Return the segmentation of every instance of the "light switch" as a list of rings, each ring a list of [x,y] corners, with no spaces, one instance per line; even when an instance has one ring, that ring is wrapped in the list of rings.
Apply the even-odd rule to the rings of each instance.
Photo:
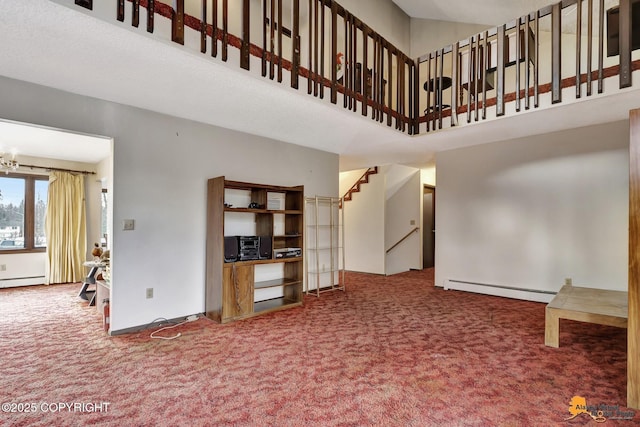
[[[124,220],[123,221],[123,230],[127,231],[130,230],[134,230],[134,223],[135,223],[133,219],[126,219]]]
[[[410,220],[410,225],[415,225],[416,223],[416,221],[414,220]]]

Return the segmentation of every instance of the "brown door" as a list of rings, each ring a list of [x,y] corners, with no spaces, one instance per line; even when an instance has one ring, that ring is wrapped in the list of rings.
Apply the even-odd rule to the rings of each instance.
[[[435,261],[435,187],[428,186],[424,186],[423,199],[423,224],[422,228],[423,232],[423,268],[430,268],[434,267]]]

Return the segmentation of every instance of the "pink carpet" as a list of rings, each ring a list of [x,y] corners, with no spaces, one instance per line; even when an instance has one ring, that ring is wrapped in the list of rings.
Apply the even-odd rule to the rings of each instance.
[[[72,426],[85,425],[132,426],[506,426],[597,425],[586,413],[568,422],[571,397],[584,396],[588,405],[605,405],[626,412],[626,330],[562,320],[559,350],[544,346],[544,304],[434,289],[432,269],[388,277],[351,273],[347,277],[347,292],[325,293],[320,298],[306,297],[305,306],[223,326],[203,318],[173,330],[183,335],[173,341],[149,340],[149,331],[117,337],[105,337],[97,310],[77,298],[78,284],[0,290],[0,403],[9,403],[0,414],[0,425]],[[639,425],[640,414],[631,420],[614,420],[609,417],[603,425]],[[26,406],[34,412],[6,412]],[[107,403],[99,413],[92,404]],[[59,403],[78,404],[71,411]]]

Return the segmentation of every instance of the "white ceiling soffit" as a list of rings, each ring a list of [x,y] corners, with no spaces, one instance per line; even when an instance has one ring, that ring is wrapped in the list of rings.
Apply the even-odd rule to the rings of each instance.
[[[94,164],[108,157],[111,152],[110,139],[59,130],[45,127],[2,120],[0,118],[0,153],[10,154],[16,154],[18,162],[20,162],[20,156],[26,156],[47,158]]]
[[[475,0],[392,0],[410,17],[435,20],[495,26],[507,23],[519,17],[542,8],[555,2],[551,0],[485,0],[481,1]]]

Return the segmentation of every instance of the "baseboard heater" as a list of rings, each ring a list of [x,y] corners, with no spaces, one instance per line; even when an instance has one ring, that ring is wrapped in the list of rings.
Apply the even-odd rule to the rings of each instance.
[[[19,287],[23,286],[38,285],[44,284],[45,276],[30,276],[28,277],[19,277],[0,279],[0,288]]]
[[[456,290],[483,294],[538,302],[549,303],[557,293],[555,292],[542,290],[521,288],[506,286],[449,279],[445,281],[444,290]]]

